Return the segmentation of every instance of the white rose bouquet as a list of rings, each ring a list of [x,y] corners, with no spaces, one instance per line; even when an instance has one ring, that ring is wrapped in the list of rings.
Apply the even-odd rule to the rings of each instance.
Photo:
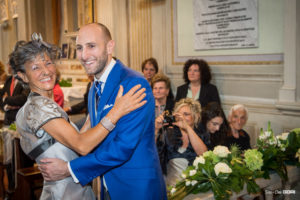
[[[191,193],[208,192],[206,191],[212,190],[214,194],[215,199],[229,199],[232,192],[238,192],[242,190],[244,183],[248,184],[248,182],[251,182],[251,186],[249,192],[253,192],[256,193],[259,189],[254,180],[255,179],[251,179],[253,172],[248,169],[245,164],[240,154],[234,153],[232,154],[227,147],[223,146],[216,146],[213,151],[208,151],[203,154],[203,156],[199,156],[194,160],[193,165],[188,167],[183,173],[182,176],[183,180],[177,183],[176,186],[169,188],[170,192],[167,199],[181,199],[185,196]],[[247,182],[242,180],[247,179]]]

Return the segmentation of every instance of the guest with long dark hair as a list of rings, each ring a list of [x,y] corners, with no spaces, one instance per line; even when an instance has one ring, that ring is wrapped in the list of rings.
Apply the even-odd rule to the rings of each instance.
[[[219,104],[215,102],[212,102],[202,109],[201,116],[201,123],[199,126],[199,128],[204,138],[209,138],[204,140],[209,142],[206,143],[208,149],[213,149],[215,146],[220,145],[224,145],[224,144],[228,130],[228,123],[224,114],[223,110]]]

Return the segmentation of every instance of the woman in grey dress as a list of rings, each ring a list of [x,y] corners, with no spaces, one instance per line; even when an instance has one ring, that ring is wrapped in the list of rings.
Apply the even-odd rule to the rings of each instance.
[[[106,137],[114,124],[124,115],[140,107],[146,103],[143,99],[145,96],[143,88],[139,90],[140,86],[135,86],[122,97],[123,89],[121,86],[114,106],[106,116],[106,121],[98,124],[95,128],[89,129],[89,119],[79,134],[77,129],[73,126],[64,110],[53,101],[53,89],[56,78],[56,68],[53,62],[53,46],[42,41],[41,36],[36,36],[31,41],[16,47],[10,55],[10,63],[17,77],[27,85],[28,85],[31,91],[25,104],[18,113],[16,119],[17,129],[21,136],[21,146],[25,153],[38,162],[43,158],[59,158],[68,161],[75,159],[79,154],[84,155],[91,151],[95,147]],[[53,182],[48,182],[44,181],[44,187],[41,195],[41,199],[60,199],[85,200],[96,199],[90,186],[83,187],[79,184],[74,183],[73,178],[69,177],[62,180]]]

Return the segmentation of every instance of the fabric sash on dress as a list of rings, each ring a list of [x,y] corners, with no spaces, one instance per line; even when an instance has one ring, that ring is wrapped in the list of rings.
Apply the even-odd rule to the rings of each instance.
[[[32,159],[34,160],[40,155],[44,152],[51,146],[56,143],[56,140],[54,138],[50,138],[50,139],[43,142],[39,145],[34,148],[33,150],[28,153],[28,156]]]

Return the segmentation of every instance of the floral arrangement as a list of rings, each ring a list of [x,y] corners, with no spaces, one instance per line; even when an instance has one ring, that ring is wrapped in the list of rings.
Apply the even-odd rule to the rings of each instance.
[[[299,162],[297,162],[297,153],[300,148],[300,129],[295,129],[288,133],[283,133],[275,137],[273,132],[271,128],[270,122],[268,122],[268,127],[266,131],[261,130],[260,136],[257,141],[257,148],[263,155],[264,164],[262,168],[264,172],[264,178],[269,178],[269,172],[275,171],[283,180],[287,181],[287,175],[286,164],[298,165],[299,167]]]
[[[287,180],[287,172],[285,164],[292,164],[300,167],[300,128],[292,130],[290,133],[284,133],[275,137],[270,125],[268,122],[268,129],[265,131],[262,130],[258,139],[256,149],[249,149],[242,154],[237,146],[233,146],[229,149],[223,146],[216,146],[213,151],[208,151],[195,159],[193,165],[188,167],[182,174],[182,179],[174,186],[169,187],[168,199],[173,200],[177,200],[182,199],[189,194],[203,193],[211,190],[214,194],[215,199],[229,199],[233,192],[239,193],[246,183],[248,193],[256,193],[260,191],[260,187],[256,184],[255,179],[260,178],[269,178],[270,171],[276,172],[283,180]]]
[[[212,190],[216,199],[228,199],[233,192],[240,192],[243,188],[246,183],[248,193],[256,193],[260,191],[260,187],[256,184],[255,179],[262,176],[261,168],[263,164],[262,155],[260,152],[255,149],[246,151],[244,157],[241,157],[241,153],[237,147],[233,146],[230,152],[226,146],[216,146],[213,151],[208,151],[194,160],[193,166],[189,166],[182,174],[183,179],[176,184],[176,186],[170,188],[168,199],[181,199],[191,193],[195,194],[201,192],[205,192]]]

